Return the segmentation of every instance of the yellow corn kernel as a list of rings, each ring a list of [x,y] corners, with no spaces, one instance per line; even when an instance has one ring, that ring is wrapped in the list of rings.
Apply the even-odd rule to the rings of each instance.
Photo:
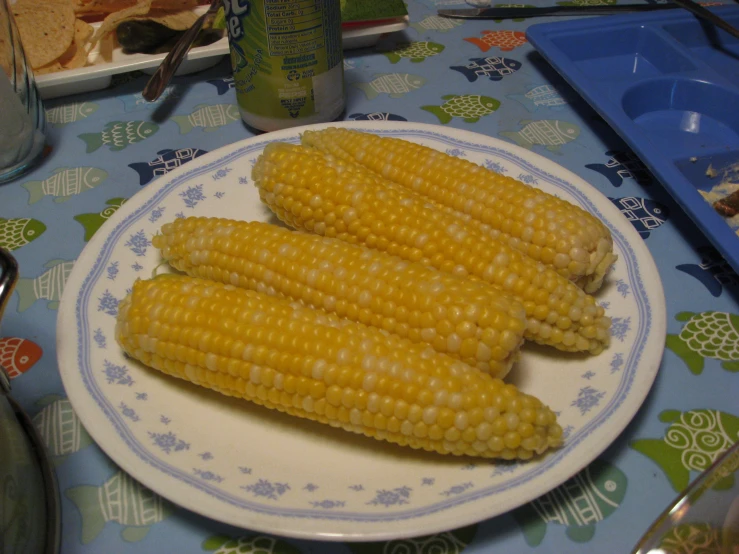
[[[310,131],[302,134],[302,143],[359,164],[381,176],[485,225],[492,235],[506,241],[509,245],[554,268],[563,276],[579,283],[588,292],[594,292],[600,287],[606,274],[616,259],[610,232],[597,218],[575,205],[512,178],[487,169],[468,161],[409,141],[341,128],[330,128],[320,131]]]
[[[560,444],[562,434],[553,412],[538,400],[499,380],[448,356],[432,352],[422,345],[282,299],[220,283],[184,276],[166,275],[150,280],[139,280],[119,307],[115,336],[126,354],[159,371],[232,396],[245,398],[265,407],[398,444],[446,454],[527,459]],[[505,422],[504,451],[490,432],[490,425],[481,415],[492,409]],[[164,329],[182,329],[178,336],[189,338],[173,343]],[[523,409],[534,422],[523,421]],[[134,332],[133,320],[140,322]]]
[[[525,311],[520,303],[482,283],[454,277],[431,268],[360,246],[294,231],[266,223],[191,217],[165,224],[152,242],[172,266],[194,277],[209,279],[299,301],[308,306],[380,328],[418,342],[425,342],[439,352],[446,353],[496,377],[504,378],[518,355],[526,325]],[[422,314],[402,327],[397,324],[398,319],[415,312]]]
[[[325,155],[312,149],[281,143],[270,143],[254,166],[253,177],[263,200],[279,218],[296,229],[313,229],[314,233],[337,238],[350,243],[379,248],[378,237],[383,238],[386,252],[408,260],[416,260],[457,276],[481,280],[513,296],[523,304],[527,317],[525,338],[566,351],[582,351],[598,354],[610,341],[610,321],[592,297],[555,271],[526,256],[520,252],[467,224],[464,219],[434,207],[413,192],[386,185],[387,181],[366,170],[344,170]],[[283,206],[299,204],[302,198],[317,198],[323,206],[332,206],[319,221],[316,216],[306,222]],[[358,215],[359,226],[346,229],[335,224],[348,212]],[[480,354],[495,359],[497,353],[493,350]]]

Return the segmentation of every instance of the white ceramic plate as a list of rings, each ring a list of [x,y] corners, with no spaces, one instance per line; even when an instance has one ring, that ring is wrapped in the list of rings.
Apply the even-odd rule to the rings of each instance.
[[[599,455],[624,429],[641,405],[654,380],[663,352],[666,320],[663,290],[655,265],[640,236],[608,199],[574,174],[536,154],[493,138],[449,128],[409,123],[353,122],[339,125],[417,141],[488,166],[559,195],[597,214],[611,229],[619,259],[599,297],[614,319],[614,339],[610,349],[597,357],[566,356],[550,349],[528,347],[510,377],[522,390],[537,395],[557,411],[568,438],[561,449],[533,463],[503,463],[438,456],[393,446],[318,424],[295,419],[164,376],[125,358],[113,339],[116,305],[136,279],[150,277],[161,261],[150,241],[162,224],[176,217],[195,215],[275,221],[261,202],[250,178],[252,164],[269,141],[298,141],[302,128],[266,134],[225,147],[198,158],[158,179],[134,196],[105,223],[82,252],[67,283],[58,319],[57,342],[59,367],[68,396],[87,430],[114,461],[144,484],[174,502],[205,516],[254,530],[295,537],[345,541],[402,538],[447,530],[504,513],[556,487]]]
[[[119,47],[113,48],[104,44],[101,52],[101,45],[97,45],[88,56],[88,66],[81,68],[36,76],[35,80],[41,96],[44,100],[80,93],[103,89],[110,85],[113,75],[139,70],[152,74],[164,59],[167,54],[127,54]],[[343,49],[347,50],[372,46],[378,41],[383,34],[405,30],[409,25],[409,18],[406,16],[398,21],[343,29],[342,34]],[[176,75],[184,75],[204,70],[218,63],[229,51],[228,39],[225,37],[209,45],[194,48],[189,52],[178,70]],[[193,10],[199,15],[208,10],[206,5]],[[100,23],[93,23],[94,28],[99,27]]]

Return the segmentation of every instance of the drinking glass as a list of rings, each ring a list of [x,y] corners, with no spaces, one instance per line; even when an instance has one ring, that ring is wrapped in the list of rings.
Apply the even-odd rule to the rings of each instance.
[[[13,179],[26,171],[41,157],[45,142],[45,114],[42,103],[36,87],[31,67],[27,65],[18,30],[13,18],[8,0],[0,0],[0,184]]]
[[[632,554],[739,554],[739,441],[720,457],[707,469],[661,514],[642,538]]]

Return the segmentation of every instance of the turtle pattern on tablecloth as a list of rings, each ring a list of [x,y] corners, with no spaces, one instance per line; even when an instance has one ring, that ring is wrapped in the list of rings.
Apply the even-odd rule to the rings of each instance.
[[[697,375],[702,373],[705,363],[705,358],[721,360],[721,367],[727,371],[735,372],[739,371],[739,315],[724,312],[712,311],[700,312],[702,313],[682,312],[676,315],[677,320],[686,322],[679,334],[668,334],[666,340],[666,346],[681,358],[686,364],[691,372]]]
[[[677,493],[683,490],[689,485],[691,471],[702,472],[713,464],[717,458],[739,440],[739,417],[722,411],[707,409],[697,409],[683,412],[676,410],[665,410],[659,414],[660,421],[670,424],[661,439],[648,438],[635,440],[629,445],[635,450],[643,454],[658,464]],[[713,488],[724,489],[733,486],[734,477],[731,475],[716,482]]]

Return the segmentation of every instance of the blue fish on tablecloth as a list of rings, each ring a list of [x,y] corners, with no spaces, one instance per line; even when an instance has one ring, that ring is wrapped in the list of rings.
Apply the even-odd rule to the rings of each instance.
[[[513,59],[500,57],[488,57],[486,58],[475,58],[469,59],[470,63],[464,66],[450,66],[450,69],[461,73],[466,77],[469,82],[474,82],[479,78],[487,78],[491,81],[498,81],[514,73],[520,69],[522,65],[519,61]]]
[[[53,126],[63,126],[80,120],[90,116],[98,110],[100,106],[92,102],[77,102],[47,109],[45,113],[46,121]]]
[[[699,264],[681,264],[676,266],[676,269],[693,277],[703,284],[712,296],[718,297],[722,294],[724,286],[730,286],[734,287],[739,286],[739,276],[715,248],[711,247],[702,247],[697,250],[703,255]]]
[[[175,99],[180,98],[180,94],[176,86],[167,86],[157,100],[150,102],[143,97],[143,93],[139,92],[120,97],[118,98],[123,102],[125,111],[129,112],[141,109],[150,109],[155,108],[165,102],[170,98]]]
[[[74,261],[57,260],[51,260],[44,265],[46,271],[36,278],[22,278],[18,280],[16,288],[19,298],[17,311],[21,313],[30,308],[37,300],[42,299],[48,300],[47,309],[57,309],[61,299],[64,287],[74,265]]]
[[[515,100],[520,103],[530,112],[534,112],[542,107],[554,110],[561,110],[572,100],[574,95],[570,89],[565,88],[559,89],[550,84],[544,84],[531,87],[523,94],[511,94],[506,97]]]
[[[212,79],[205,81],[215,87],[218,95],[222,95],[233,89],[235,85],[233,76],[228,78]]]
[[[349,119],[361,121],[408,121],[407,119],[399,115],[394,114],[386,112],[375,112],[371,113],[356,113],[349,115]]]
[[[145,185],[155,178],[165,174],[182,165],[209,152],[205,150],[196,148],[182,148],[177,150],[169,149],[164,149],[157,152],[158,156],[149,162],[137,162],[127,165],[136,171],[139,175],[141,186]]]
[[[586,164],[585,167],[604,175],[614,187],[620,187],[624,179],[628,178],[632,178],[642,185],[649,185],[652,181],[652,177],[650,172],[641,160],[632,151],[607,151],[605,154],[612,157],[604,164]]]
[[[580,135],[580,128],[576,124],[564,121],[556,120],[541,120],[535,121],[523,120],[518,123],[524,125],[520,131],[505,131],[499,132],[500,135],[505,136],[513,140],[521,146],[530,149],[535,145],[541,145],[553,152],[558,152],[561,146],[575,140]]]
[[[160,129],[157,124],[147,121],[112,121],[105,125],[103,131],[96,133],[85,133],[77,136],[84,141],[87,146],[86,154],[94,152],[104,145],[108,145],[111,151],[119,151],[124,149],[128,146],[142,141],[154,135]]]
[[[610,201],[616,205],[625,217],[631,222],[634,227],[644,239],[649,237],[651,231],[659,227],[667,221],[669,216],[669,211],[666,206],[656,201],[639,197],[634,197],[612,198],[608,197]]]
[[[241,116],[237,105],[233,104],[220,104],[212,105],[200,104],[194,108],[192,113],[188,115],[173,116],[171,118],[179,127],[181,134],[186,134],[192,131],[196,127],[201,127],[204,131],[209,132],[215,131],[224,126],[241,120]]]
[[[550,523],[566,526],[566,535],[574,542],[588,542],[594,537],[596,525],[615,512],[619,507],[624,499],[627,487],[627,477],[621,470],[604,460],[597,459],[582,471],[552,491],[514,511],[513,516],[521,528],[528,546],[538,546],[543,541]]]
[[[112,521],[124,526],[120,536],[127,542],[136,542],[145,538],[148,533],[150,526],[163,520],[171,515],[173,508],[167,501],[141,484],[126,473],[118,471],[100,486],[83,485],[65,490],[65,495],[79,510],[82,521],[81,543],[88,544],[98,537],[107,523]]]
[[[90,167],[67,168],[63,167],[54,170],[52,176],[42,181],[27,181],[21,185],[29,192],[29,205],[36,203],[45,196],[53,196],[56,203],[65,202],[73,196],[94,188],[103,183],[108,178],[108,172],[100,168]]]
[[[405,73],[380,73],[374,75],[374,78],[369,82],[356,82],[352,85],[363,91],[366,95],[368,100],[372,100],[380,94],[388,94],[390,98],[400,98],[412,91],[420,88],[427,83],[427,79],[421,76]]]

